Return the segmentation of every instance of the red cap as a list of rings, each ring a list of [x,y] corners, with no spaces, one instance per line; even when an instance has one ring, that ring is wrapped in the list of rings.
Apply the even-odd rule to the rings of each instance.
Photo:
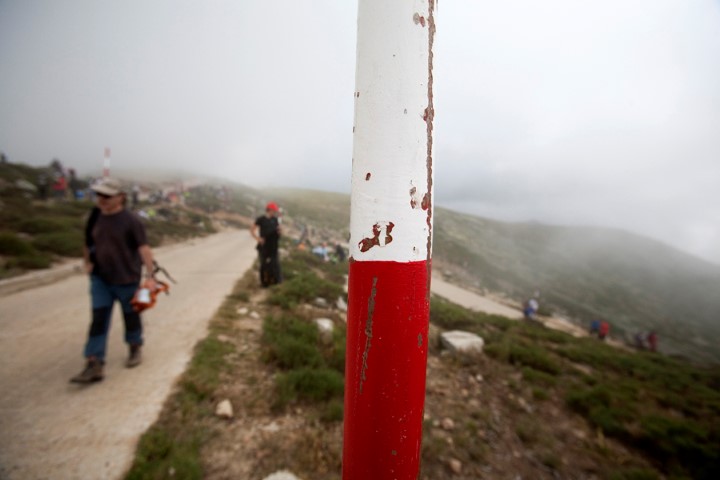
[[[278,205],[274,202],[269,202],[266,206],[266,210],[279,211],[279,209]]]

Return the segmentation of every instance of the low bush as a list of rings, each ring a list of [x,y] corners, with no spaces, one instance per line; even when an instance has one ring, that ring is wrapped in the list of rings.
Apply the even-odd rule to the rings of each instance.
[[[15,234],[10,232],[0,232],[0,254],[11,256],[25,256],[35,254],[35,249],[31,243],[24,239],[19,237]]]
[[[324,368],[312,369],[314,368],[302,368],[289,371],[279,376],[277,382],[279,393],[278,401],[282,407],[289,402],[295,400],[302,400],[316,402],[329,400],[333,398],[342,398],[344,390],[344,380],[343,375],[332,369]]]
[[[298,274],[290,279],[285,281],[281,284],[272,290],[267,300],[269,304],[279,306],[284,309],[289,310],[302,303],[308,303],[319,297],[331,302],[344,294],[343,286],[324,279],[312,272],[306,271]]]
[[[36,217],[22,220],[17,227],[19,231],[31,234],[48,233],[55,233],[70,228],[79,228],[81,223],[80,219],[61,220],[61,219],[45,217]]]
[[[82,247],[84,244],[84,237],[82,232],[75,230],[66,230],[61,232],[39,234],[33,240],[33,245],[39,250],[53,253],[58,255],[72,257],[78,257],[82,256]]]

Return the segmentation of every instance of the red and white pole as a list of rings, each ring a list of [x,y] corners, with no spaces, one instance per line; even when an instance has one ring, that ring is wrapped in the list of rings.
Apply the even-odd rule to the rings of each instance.
[[[110,148],[106,147],[104,151],[103,177],[108,177],[110,174],[110,165],[111,159]]]
[[[343,464],[343,480],[416,479],[419,472],[427,358],[432,234],[433,151],[433,44],[435,29],[435,0],[359,0],[351,211],[351,227]]]

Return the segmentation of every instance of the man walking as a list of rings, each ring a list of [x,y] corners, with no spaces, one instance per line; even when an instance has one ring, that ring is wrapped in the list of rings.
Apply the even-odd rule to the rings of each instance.
[[[92,312],[92,319],[84,352],[87,363],[83,371],[70,380],[75,383],[92,383],[103,379],[103,369],[113,304],[117,300],[121,305],[125,326],[125,340],[129,347],[129,356],[125,365],[130,368],[140,365],[143,334],[140,314],[134,311],[131,301],[141,281],[142,266],[145,266],[146,287],[155,289],[153,257],[143,225],[137,216],[125,209],[126,194],[117,180],[106,177],[90,188],[96,193],[97,208],[91,215],[86,228],[86,244],[84,248],[84,260],[86,272],[90,275],[90,285]]]
[[[259,253],[260,269],[260,281],[262,287],[267,287],[281,282],[282,279],[278,257],[278,245],[281,231],[279,221],[277,217],[279,209],[275,202],[269,202],[266,206],[266,214],[257,218],[251,230],[251,234],[257,243],[257,249]]]

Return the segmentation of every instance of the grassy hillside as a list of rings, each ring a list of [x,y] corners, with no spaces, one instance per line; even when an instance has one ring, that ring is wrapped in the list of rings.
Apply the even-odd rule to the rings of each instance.
[[[476,287],[504,293],[520,303],[537,290],[540,294],[543,309],[564,313],[583,326],[597,318],[606,319],[612,326],[611,335],[631,341],[635,332],[655,330],[659,334],[661,351],[704,361],[720,362],[720,351],[714,347],[720,342],[720,324],[716,321],[720,306],[720,268],[651,239],[619,230],[598,228],[549,226],[535,223],[505,223],[437,208],[434,217],[434,242],[433,257],[438,265],[451,265],[459,268],[461,279]],[[295,189],[277,189],[267,192],[283,204],[289,216],[316,226],[346,232],[349,228],[350,201],[348,195]]]
[[[65,258],[77,258],[82,256],[85,222],[94,203],[87,200],[53,199],[41,200],[35,188],[40,172],[48,174],[47,169],[15,164],[0,164],[0,279],[24,273],[29,270],[48,268],[52,263]],[[153,218],[144,220],[150,245],[155,246],[165,243],[206,234],[214,230],[209,216],[183,208],[162,204],[150,205],[142,202],[138,208],[153,209]]]
[[[563,311],[583,324],[595,318],[606,318],[612,325],[614,334],[630,336],[638,330],[656,330],[660,334],[663,351],[706,360],[720,361],[720,354],[715,347],[720,339],[720,325],[715,321],[720,308],[720,268],[650,239],[618,230],[596,228],[548,226],[537,224],[512,224],[483,219],[440,209],[435,216],[435,257],[462,267],[477,285],[522,299],[538,289],[541,293],[541,302],[553,309]]]

